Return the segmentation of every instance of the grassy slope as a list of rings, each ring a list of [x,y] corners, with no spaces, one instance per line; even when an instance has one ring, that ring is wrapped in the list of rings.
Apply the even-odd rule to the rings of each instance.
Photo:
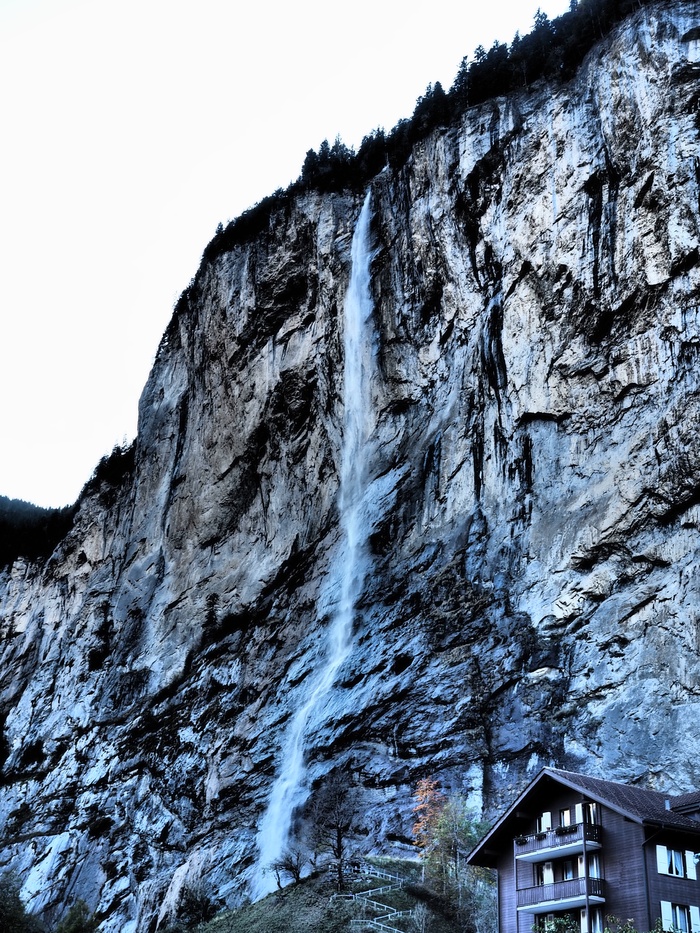
[[[306,933],[310,931],[322,933],[346,933],[350,928],[350,920],[353,915],[351,901],[331,898],[336,889],[331,878],[324,876],[306,879],[298,885],[291,885],[282,892],[270,895],[258,902],[235,911],[223,913],[210,922],[199,927],[198,933]]]
[[[290,885],[281,892],[269,896],[258,902],[235,911],[224,912],[208,923],[197,927],[197,933],[311,933],[350,933],[363,933],[363,927],[349,923],[353,919],[361,919],[363,907],[353,901],[334,897],[336,887],[333,876],[324,874],[306,879],[297,885]],[[406,892],[395,892],[379,897],[381,901],[398,909],[417,908],[422,912],[427,912],[425,927],[434,933],[449,933],[451,925],[431,912],[418,900]],[[419,870],[416,863],[393,863],[380,866],[413,882],[418,880]],[[380,879],[364,876],[353,880],[347,890],[356,892],[365,891],[382,883]],[[396,923],[408,932],[417,927],[408,920]]]

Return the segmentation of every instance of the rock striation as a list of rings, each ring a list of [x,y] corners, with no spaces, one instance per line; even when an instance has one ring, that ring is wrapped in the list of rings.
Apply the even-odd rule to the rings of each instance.
[[[371,182],[371,293],[379,375],[372,384],[375,431],[366,504],[370,564],[356,607],[352,648],[306,738],[309,790],[342,765],[362,796],[353,831],[364,850],[405,844],[410,836],[412,787],[431,773],[491,814],[542,766],[552,765],[678,793],[700,786],[700,574],[700,2],[679,0],[641,9],[594,50],[573,81],[492,100],[418,145],[401,171],[385,170]],[[231,905],[245,896],[259,822],[280,763],[286,728],[325,657],[340,544],[338,497],[343,426],[343,306],[350,276],[352,238],[364,195],[310,192],[274,213],[261,235],[203,264],[168,326],[142,397],[134,469],[117,481],[87,486],[72,530],[46,563],[17,562],[0,575],[0,826],[0,866],[18,871],[31,908],[52,919],[77,895],[98,911],[103,932],[155,931],[187,884],[200,884]]]

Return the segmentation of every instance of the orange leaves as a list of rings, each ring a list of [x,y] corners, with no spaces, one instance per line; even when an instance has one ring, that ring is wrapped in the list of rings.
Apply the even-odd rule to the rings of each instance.
[[[447,799],[439,788],[439,782],[431,776],[420,780],[417,784],[413,797],[416,802],[412,812],[416,815],[416,821],[411,829],[417,844],[424,849],[428,849],[435,838],[439,819]]]

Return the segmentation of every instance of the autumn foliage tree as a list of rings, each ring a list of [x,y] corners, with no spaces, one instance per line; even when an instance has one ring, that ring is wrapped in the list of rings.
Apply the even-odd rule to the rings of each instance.
[[[445,909],[454,916],[455,929],[471,933],[496,933],[497,927],[496,892],[495,879],[489,870],[473,867],[467,864],[466,857],[487,828],[469,809],[465,798],[456,794],[446,794],[441,790],[439,782],[432,776],[418,782],[413,796],[415,803],[413,811],[416,820],[413,827],[413,837],[421,850],[424,883],[442,899]]]
[[[414,795],[415,805],[412,809],[416,819],[412,831],[416,843],[423,851],[424,856],[428,854],[435,841],[438,822],[447,798],[440,790],[439,782],[431,776],[418,781]]]

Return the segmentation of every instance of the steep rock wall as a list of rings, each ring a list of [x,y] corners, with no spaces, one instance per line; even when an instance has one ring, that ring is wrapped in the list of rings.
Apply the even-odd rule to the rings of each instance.
[[[374,388],[378,427],[369,497],[372,567],[358,605],[352,654],[308,737],[309,783],[346,764],[363,799],[354,830],[364,847],[399,845],[410,833],[410,793],[416,778],[432,772],[492,813],[542,765],[553,764],[677,791],[698,787],[698,731],[700,423],[700,180],[698,103],[700,4],[683,0],[640,11],[591,54],[574,82],[490,102],[419,145],[401,172],[385,171],[372,182],[372,288],[380,376]],[[73,532],[44,567],[18,563],[0,578],[3,864],[19,871],[32,907],[50,916],[78,894],[99,910],[104,931],[150,930],[184,883],[199,879],[231,904],[244,895],[257,826],[279,763],[285,728],[324,656],[339,546],[337,498],[342,425],[342,309],[350,271],[350,244],[362,197],[308,194],[272,217],[268,231],[203,267],[166,332],[141,402],[135,473],[116,489],[105,484],[84,496]]]

